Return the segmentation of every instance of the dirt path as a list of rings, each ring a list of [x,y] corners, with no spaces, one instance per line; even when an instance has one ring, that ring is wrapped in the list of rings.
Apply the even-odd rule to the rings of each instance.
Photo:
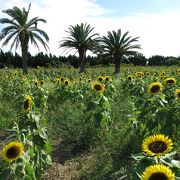
[[[43,175],[41,179],[42,180],[80,180],[80,171],[85,170],[89,167],[85,164],[86,160],[88,164],[88,155],[84,153],[74,152],[70,151],[60,140],[57,144],[57,142],[53,143],[57,145],[53,148],[55,149],[52,154],[53,164],[51,167],[49,167]]]
[[[43,180],[78,180],[80,179],[78,171],[79,164],[77,163],[67,163],[63,164],[57,163],[53,163],[53,165],[43,174],[42,179]]]

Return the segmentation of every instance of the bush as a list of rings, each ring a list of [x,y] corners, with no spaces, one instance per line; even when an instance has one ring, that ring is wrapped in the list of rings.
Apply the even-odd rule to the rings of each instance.
[[[178,59],[172,58],[174,59],[169,59],[164,62],[164,65],[170,66],[173,65],[180,65],[180,61],[176,60]]]

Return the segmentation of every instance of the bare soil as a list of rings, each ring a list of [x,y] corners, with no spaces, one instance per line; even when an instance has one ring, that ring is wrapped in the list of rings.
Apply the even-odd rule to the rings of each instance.
[[[42,176],[41,180],[79,180],[81,179],[80,174],[81,171],[88,171],[89,167],[88,166],[90,157],[91,156],[84,152],[79,152],[71,151],[66,144],[65,144],[60,140],[56,140],[56,141],[52,143],[56,145],[54,145],[54,150],[52,153],[52,158],[53,162],[52,166],[49,167]]]

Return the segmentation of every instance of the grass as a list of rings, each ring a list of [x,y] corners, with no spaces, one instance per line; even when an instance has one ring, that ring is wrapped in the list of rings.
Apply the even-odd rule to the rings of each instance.
[[[13,104],[7,101],[1,100],[0,107],[0,132],[4,132],[5,131],[12,126],[13,122],[17,120],[17,114],[16,109],[11,105]]]

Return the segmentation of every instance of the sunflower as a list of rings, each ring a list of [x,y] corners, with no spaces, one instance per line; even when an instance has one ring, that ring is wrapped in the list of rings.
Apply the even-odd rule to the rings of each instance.
[[[62,77],[60,79],[62,83],[64,80],[64,78]]]
[[[148,72],[146,72],[146,76],[149,76],[151,74]]]
[[[40,80],[39,83],[40,85],[44,85],[44,81],[42,80]]]
[[[91,83],[91,79],[88,79],[88,83]]]
[[[2,158],[9,163],[10,163],[15,160],[19,158],[21,155],[22,154],[24,153],[24,148],[22,143],[16,141],[12,141],[14,142],[11,142],[4,147],[2,151]]]
[[[176,79],[174,78],[169,77],[171,78],[166,78],[165,80],[165,84],[170,85],[176,84]]]
[[[99,83],[100,81],[101,83],[104,79],[104,77],[100,76],[98,78]]]
[[[162,164],[154,164],[156,165],[152,165],[146,168],[141,177],[141,180],[175,180],[175,175],[169,167]]]
[[[158,74],[154,73],[154,77],[158,76],[156,75]]]
[[[179,100],[180,100],[180,89],[176,89],[175,94],[176,99]]]
[[[128,75],[127,79],[131,81],[133,78],[131,75]]]
[[[178,71],[178,75],[180,75],[180,68]]]
[[[165,76],[165,72],[163,72],[159,75],[161,76]]]
[[[149,93],[154,95],[160,92],[161,90],[162,92],[162,84],[159,82],[155,82],[151,83],[148,87],[148,90],[147,90]]]
[[[23,106],[23,112],[25,113],[29,112],[29,111],[31,107],[32,101],[32,97],[28,95],[25,97],[25,98]]]
[[[56,78],[56,80],[55,80],[57,84],[60,84],[61,81],[60,78]]]
[[[38,86],[38,81],[37,80],[34,82],[35,86]]]
[[[135,77],[140,78],[144,76],[144,73],[142,72],[136,72],[135,75]]]
[[[16,69],[13,74],[15,76],[17,76],[18,75],[18,71]]]
[[[105,81],[110,81],[110,76],[106,76],[104,77]]]
[[[168,138],[169,137],[162,134],[156,134],[158,135],[153,135],[146,138],[142,143],[142,148],[145,153],[150,156],[159,156],[157,157],[164,155],[169,152],[173,149],[173,145],[172,140]]]
[[[69,85],[69,80],[64,80],[64,85]]]
[[[100,83],[100,82],[96,82],[92,84],[92,89],[98,92],[103,92],[105,89],[103,85],[103,84]]]

